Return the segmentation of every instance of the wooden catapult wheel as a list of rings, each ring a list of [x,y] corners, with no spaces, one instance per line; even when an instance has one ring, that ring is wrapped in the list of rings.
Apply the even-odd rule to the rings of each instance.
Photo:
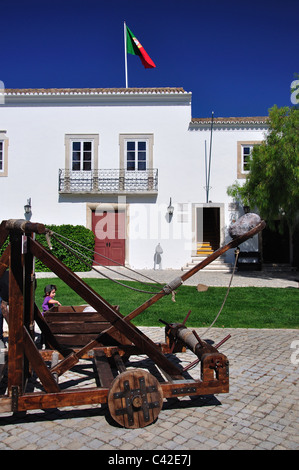
[[[128,428],[138,428],[152,424],[158,417],[165,399],[180,397],[229,393],[229,363],[227,357],[217,350],[227,338],[214,347],[186,327],[187,316],[182,323],[175,324],[162,321],[165,325],[165,343],[155,343],[130,321],[136,317],[160,299],[174,292],[189,278],[228,250],[234,248],[263,230],[266,223],[253,214],[247,214],[238,220],[231,231],[232,241],[209,256],[189,271],[165,285],[148,300],[124,317],[116,306],[111,305],[35,239],[35,233],[44,234],[50,246],[49,238],[55,235],[42,224],[29,222],[24,220],[11,219],[0,224],[0,249],[8,237],[9,242],[0,259],[0,278],[9,268],[9,314],[7,319],[9,330],[9,347],[0,366],[0,383],[2,390],[4,371],[8,371],[5,392],[0,397],[0,412],[20,412],[37,409],[47,409],[85,405],[106,404],[113,419],[121,426]],[[35,302],[35,257],[39,259],[55,274],[81,297],[93,310],[88,312],[81,306],[54,307],[43,316]],[[96,386],[88,388],[80,387],[60,387],[59,378],[79,363],[81,359],[92,360],[95,372]],[[141,368],[126,368],[124,360],[136,355],[147,357],[158,371],[159,380],[152,374]],[[185,352],[187,348],[195,354],[197,360],[183,368],[166,355]],[[46,341],[47,350],[41,350],[36,346],[34,327],[36,322]],[[188,368],[200,362],[200,379],[194,379],[187,375]],[[33,372],[41,383],[37,390],[33,392],[27,387]]]
[[[133,369],[120,373],[114,380],[111,385],[108,395],[108,405],[111,416],[117,423],[126,428],[135,428],[144,427],[154,422],[163,406],[163,391],[157,379],[150,373],[142,369]]]

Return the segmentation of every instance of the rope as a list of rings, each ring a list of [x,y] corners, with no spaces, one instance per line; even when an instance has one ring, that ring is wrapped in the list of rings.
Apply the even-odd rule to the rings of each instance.
[[[58,233],[51,231],[51,235],[55,235],[64,239],[82,248],[87,251],[90,251],[93,255],[96,254],[107,260],[111,261],[117,265],[126,269],[150,281],[160,285],[162,287],[164,286],[163,285],[154,279],[151,278],[132,269],[106,256],[80,244]],[[97,265],[103,267],[112,271],[113,272],[117,272],[112,269],[113,268],[100,264],[102,263],[95,262]],[[132,280],[136,281],[136,279],[130,277],[122,273],[117,273]]]
[[[205,335],[212,327],[215,323],[219,317],[222,311],[227,299],[230,289],[235,271],[239,254],[240,250],[238,247],[236,250],[236,256],[234,265],[232,273],[228,287],[224,300],[220,309],[214,320],[210,326],[203,332],[205,333],[201,333],[201,336]]]
[[[138,289],[131,286],[126,285],[119,281],[110,277],[102,272],[95,270],[91,263],[94,263],[111,271],[115,273],[113,269],[109,267],[92,260],[82,253],[66,244],[57,238],[58,237],[64,238],[66,240],[77,245],[86,250],[99,255],[108,260],[112,261],[116,264],[125,268],[157,284],[162,285],[158,282],[145,275],[139,273],[131,268],[129,268],[109,258],[86,247],[62,235],[55,232],[51,231],[49,236],[54,236],[57,242],[73,253],[76,257],[86,264],[89,268],[93,269],[101,275],[111,281],[124,287],[140,293],[154,294],[155,292]],[[214,320],[209,327],[205,330],[203,334],[206,334],[212,327],[215,323],[219,317],[223,309],[227,299],[231,286],[233,278],[236,268],[240,249],[237,247],[235,261],[232,273],[226,294],[224,300],[220,309]],[[182,283],[177,284],[177,280],[176,278],[173,282],[176,284],[172,289],[171,283],[163,287],[164,293],[167,296],[171,291],[172,295],[172,300],[175,301],[174,296],[175,293],[174,288],[179,286]],[[122,276],[135,281],[137,280],[122,273],[118,273]],[[83,257],[88,259],[90,261],[88,262],[83,259]],[[169,293],[168,291],[168,287],[171,288]],[[49,245],[50,246],[49,240],[47,240]]]
[[[90,268],[93,269],[104,277],[113,282],[127,288],[137,292],[150,294],[154,294],[156,293],[152,291],[148,291],[140,289],[130,286],[127,285],[110,277],[102,272],[99,273],[91,264],[94,261],[87,257],[88,256],[69,246],[60,240],[56,237],[54,232],[52,232],[52,234],[58,243],[59,243],[65,248],[70,251],[79,259],[84,263]],[[127,279],[136,280],[124,274],[120,274],[123,276],[129,278]],[[105,267],[113,272],[116,272],[106,266]],[[84,261],[83,257],[87,259],[89,261]],[[87,249],[91,252],[93,250]],[[98,263],[95,264],[98,264],[103,267],[103,266]],[[79,243],[73,242],[74,243],[78,244]],[[67,237],[62,237],[65,238]]]

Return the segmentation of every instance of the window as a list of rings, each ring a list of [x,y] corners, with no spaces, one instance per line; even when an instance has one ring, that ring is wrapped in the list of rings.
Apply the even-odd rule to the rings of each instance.
[[[0,177],[8,176],[8,140],[6,136],[6,131],[0,131]]]
[[[92,146],[92,141],[72,141],[72,171],[79,171],[81,170],[86,171],[90,171],[92,168],[92,155],[93,151]]]
[[[241,142],[237,142],[237,178],[240,179],[245,179],[250,170],[250,160],[252,152],[253,149],[255,145],[258,145],[262,142],[258,141],[239,141]]]
[[[4,168],[4,142],[2,141],[0,141],[0,172],[3,172]]]
[[[130,171],[130,170],[134,170],[143,171],[147,169],[147,141],[137,140],[127,140],[126,143],[126,169]]]
[[[242,172],[244,173],[248,173],[250,168],[250,157],[252,152],[253,146],[249,146],[245,145],[247,146],[242,146]]]
[[[90,171],[94,169],[98,169],[98,156],[99,136],[96,134],[66,134],[65,137],[65,169],[73,171]]]
[[[145,171],[153,169],[153,134],[120,134],[120,169],[123,169],[127,171]]]

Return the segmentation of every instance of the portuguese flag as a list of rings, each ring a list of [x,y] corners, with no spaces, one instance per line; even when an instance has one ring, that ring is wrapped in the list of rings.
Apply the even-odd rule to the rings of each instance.
[[[128,27],[126,25],[126,35],[127,49],[127,53],[129,53],[133,55],[136,55],[140,57],[141,61],[145,68],[155,68],[156,66],[145,50],[136,37]]]

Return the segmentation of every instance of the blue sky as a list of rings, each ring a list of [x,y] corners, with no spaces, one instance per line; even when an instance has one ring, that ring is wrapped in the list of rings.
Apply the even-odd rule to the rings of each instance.
[[[0,0],[1,26],[0,30],[1,48],[0,78],[6,88],[38,88],[125,87],[124,44],[123,23],[126,22],[155,63],[156,69],[144,69],[138,57],[128,55],[128,71],[129,87],[181,87],[192,93],[192,117],[210,117],[213,110],[215,116],[250,116],[267,115],[269,108],[276,104],[280,106],[291,106],[290,95],[290,86],[295,73],[299,73],[299,49],[298,0],[270,1],[169,0],[50,0]]]

